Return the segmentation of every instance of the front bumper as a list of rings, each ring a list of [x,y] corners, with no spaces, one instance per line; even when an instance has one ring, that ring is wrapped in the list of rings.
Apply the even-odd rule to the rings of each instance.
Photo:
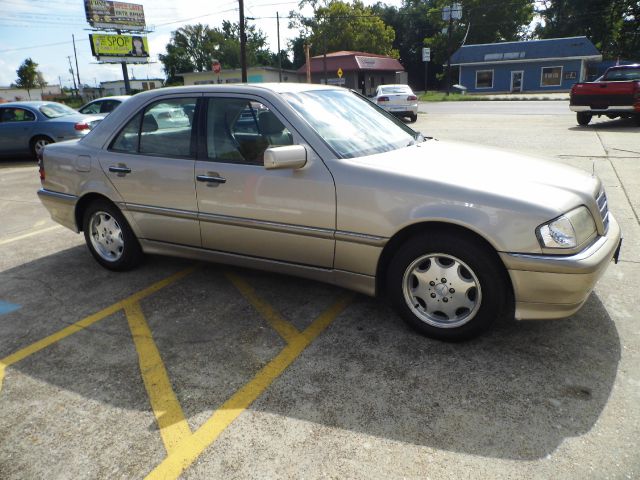
[[[613,215],[609,212],[609,226],[606,235],[600,237],[590,246],[578,254],[567,256],[537,255],[505,253],[499,253],[507,269],[514,287],[515,305],[515,317],[520,320],[529,319],[552,319],[568,317],[578,311],[587,299],[599,278],[603,275],[614,255],[618,254],[621,241],[621,230]]]

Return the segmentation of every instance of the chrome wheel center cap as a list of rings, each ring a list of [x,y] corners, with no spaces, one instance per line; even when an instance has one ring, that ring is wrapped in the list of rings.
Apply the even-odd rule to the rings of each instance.
[[[440,283],[435,286],[435,290],[437,294],[440,298],[447,296],[448,292],[448,287],[444,284]]]

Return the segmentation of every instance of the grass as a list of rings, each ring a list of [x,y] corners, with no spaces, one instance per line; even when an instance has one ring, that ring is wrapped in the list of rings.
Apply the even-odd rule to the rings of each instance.
[[[512,97],[498,97],[478,95],[469,94],[463,95],[459,93],[451,92],[449,96],[447,96],[446,92],[436,91],[430,91],[420,95],[418,100],[429,102],[456,101],[521,101],[525,100],[530,101],[544,101],[561,100],[561,98],[541,97],[528,97],[520,96],[516,94]]]

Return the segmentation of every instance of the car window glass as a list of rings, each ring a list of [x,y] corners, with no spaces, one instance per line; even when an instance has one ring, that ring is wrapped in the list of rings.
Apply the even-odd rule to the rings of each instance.
[[[99,113],[101,108],[101,102],[96,102],[86,106],[80,110],[80,113],[87,114],[92,114]]]
[[[142,117],[142,113],[138,113],[133,119],[128,122],[118,135],[113,143],[112,142],[111,150],[128,153],[137,153],[141,119]]]
[[[65,105],[58,103],[48,103],[43,105],[39,107],[40,112],[49,118],[56,118],[64,116],[72,115],[77,113],[76,111]]]
[[[108,100],[101,103],[103,104],[100,107],[100,113],[110,113],[118,104],[118,102],[112,100]]]
[[[192,156],[192,127],[196,103],[196,98],[179,98],[157,102],[146,109],[142,121],[140,137],[140,153],[173,156]]]
[[[35,121],[35,115],[30,111],[18,108],[4,108],[0,113],[0,122],[12,122]]]
[[[272,111],[262,103],[243,99],[223,98],[213,98],[208,100],[207,127],[207,157],[215,161],[259,165],[263,164],[264,151],[271,146],[293,145],[293,137],[291,133]]]

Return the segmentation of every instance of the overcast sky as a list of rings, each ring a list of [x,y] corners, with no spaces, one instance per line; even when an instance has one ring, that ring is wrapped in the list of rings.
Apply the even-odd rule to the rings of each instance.
[[[88,38],[89,26],[86,21],[83,0],[0,0],[0,86],[7,86],[17,79],[16,71],[25,58],[31,57],[35,61],[49,84],[57,84],[60,77],[64,86],[72,85],[67,56],[73,57],[72,33],[75,37],[81,82],[94,86],[96,82],[122,79],[121,65],[99,65],[92,56]],[[137,66],[129,65],[130,76],[137,78],[164,78],[161,65],[158,61],[158,54],[164,52],[172,31],[187,24],[204,23],[213,27],[220,26],[223,20],[238,21],[238,0],[134,0],[130,3],[143,4],[147,26],[154,31],[148,35],[151,59],[154,63]],[[276,0],[245,0],[245,15],[256,19],[251,21],[267,35],[270,49],[275,52],[277,46],[276,11],[281,15],[280,27],[282,48],[286,48],[287,41],[297,35],[297,31],[288,29],[288,22],[286,18],[290,10],[297,10],[298,1]],[[401,0],[387,0],[383,3],[397,6],[401,5]],[[375,0],[365,0],[364,4],[374,4]]]

